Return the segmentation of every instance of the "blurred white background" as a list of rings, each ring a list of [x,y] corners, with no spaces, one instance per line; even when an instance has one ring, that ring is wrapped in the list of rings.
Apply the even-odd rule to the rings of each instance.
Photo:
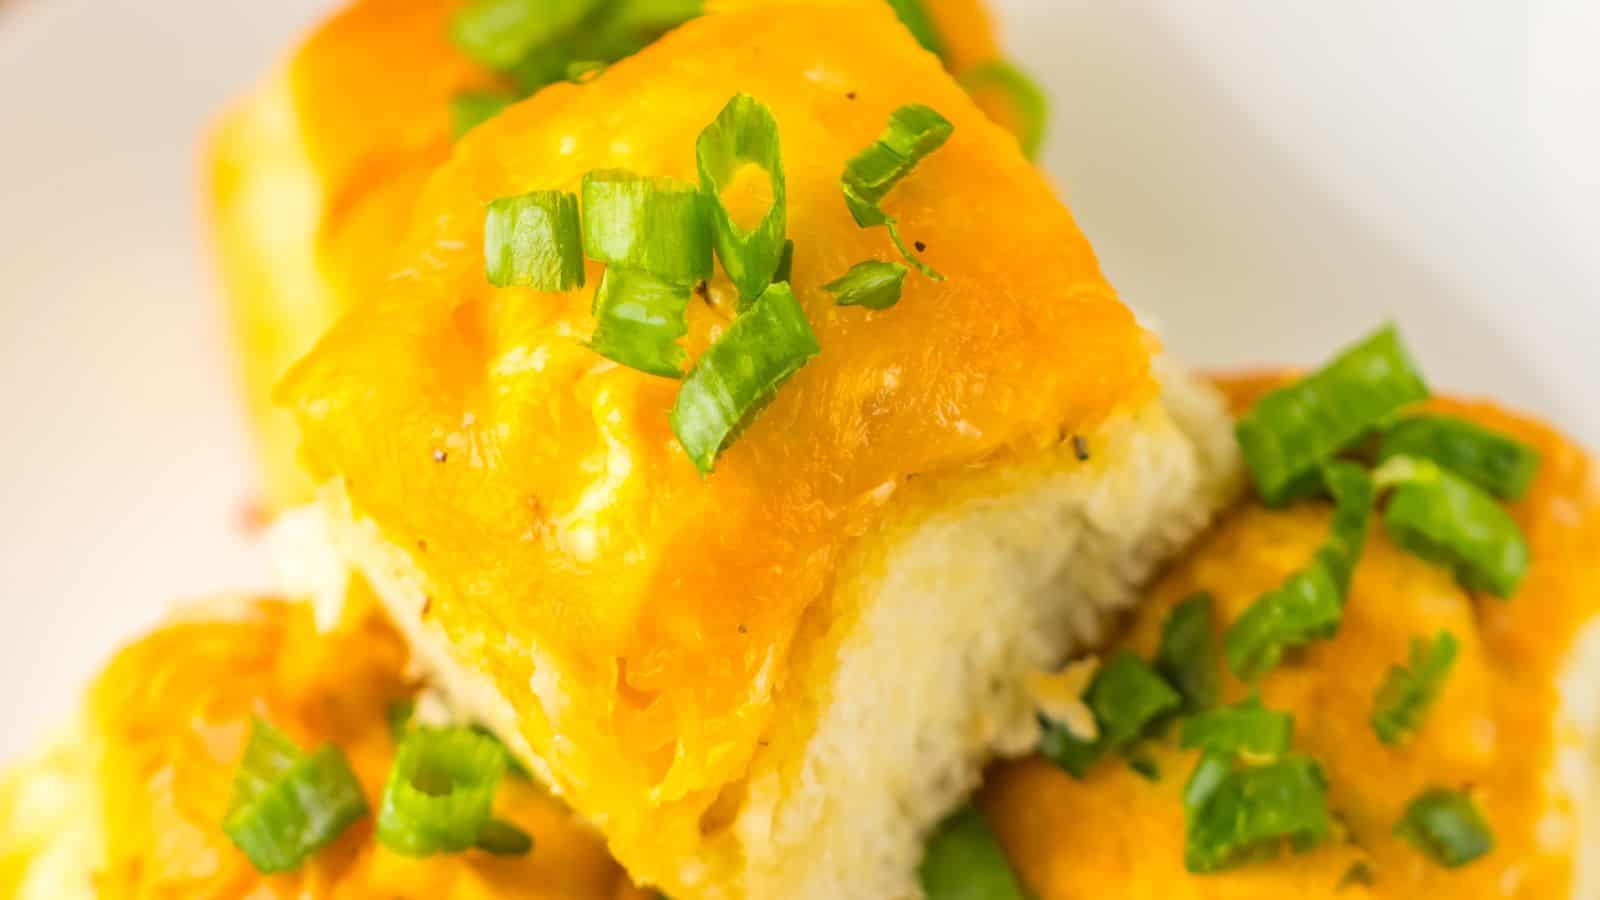
[[[1047,159],[1124,296],[1159,319],[1171,347],[1207,366],[1314,360],[1384,317],[1398,318],[1439,386],[1500,396],[1543,412],[1600,447],[1600,266],[1592,247],[1600,230],[1600,5],[1579,0],[1351,0],[1318,4],[1249,0],[996,0],[1013,53],[1046,81],[1057,101]],[[248,85],[330,3],[312,0],[0,0],[0,414],[5,436],[0,498],[0,759],[14,755],[70,712],[76,692],[116,645],[155,620],[173,599],[269,585],[266,567],[240,524],[251,501],[251,464],[198,225],[197,144],[210,114]]]

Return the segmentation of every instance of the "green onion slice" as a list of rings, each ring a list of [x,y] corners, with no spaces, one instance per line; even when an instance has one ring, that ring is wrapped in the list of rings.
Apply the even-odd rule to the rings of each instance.
[[[1040,749],[1045,756],[1076,777],[1083,778],[1090,764],[1106,753],[1122,750],[1146,733],[1150,726],[1182,705],[1183,697],[1135,653],[1125,650],[1112,657],[1097,673],[1084,696],[1100,727],[1097,741],[1085,742],[1054,723],[1046,723]]]
[[[1427,388],[1394,327],[1386,326],[1347,350],[1322,369],[1296,383],[1266,394],[1237,422],[1236,433],[1259,495],[1270,505],[1281,505],[1323,464],[1352,445],[1389,416],[1407,405],[1428,398]]]
[[[889,4],[899,18],[923,48],[943,58],[945,52],[941,36],[922,0],[888,0]]]
[[[792,283],[792,274],[795,246],[793,239],[785,240],[784,248],[772,280],[776,282]]]
[[[276,873],[296,869],[312,854],[331,843],[343,830],[369,811],[360,784],[341,750],[330,744],[306,755],[284,734],[263,720],[256,719],[235,779],[229,808],[221,828],[261,873]]]
[[[945,143],[953,132],[953,125],[935,110],[919,103],[900,106],[892,113],[887,127],[877,141],[849,160],[841,180],[847,206],[860,227],[887,226],[891,239],[907,261],[931,278],[939,279],[943,277],[913,254],[899,234],[897,221],[882,210],[880,204],[885,195],[923,159]]]
[[[418,857],[445,852],[459,852],[475,846],[490,820],[494,791],[505,771],[506,753],[498,742],[467,727],[437,728],[416,727],[407,732],[400,745],[386,785],[377,821],[377,837],[387,848],[404,855]]]
[[[692,295],[689,285],[671,283],[642,271],[612,266],[603,271],[594,302],[596,328],[588,344],[596,353],[639,371],[670,378],[681,378],[686,353],[676,341],[687,333],[685,311]]]
[[[1183,722],[1179,745],[1185,749],[1202,748],[1232,757],[1241,756],[1253,761],[1277,759],[1288,751],[1292,737],[1294,719],[1291,714],[1265,708],[1257,694],[1236,704],[1203,712]]]
[[[929,840],[919,871],[919,876],[926,900],[1025,900],[1029,896],[1022,887],[989,824],[978,809],[969,804],[942,823]]]
[[[786,190],[777,124],[768,107],[743,93],[734,96],[697,138],[696,155],[701,188],[710,202],[715,252],[744,303],[754,299],[772,282],[783,255],[786,238]],[[744,165],[755,165],[766,173],[772,200],[760,223],[747,232],[736,223],[720,196]]]
[[[900,300],[902,288],[908,269],[900,263],[874,260],[868,260],[856,264],[841,277],[823,286],[823,290],[835,295],[835,304],[841,306],[859,306],[874,310],[884,310],[893,306]]]
[[[1308,567],[1292,576],[1279,588],[1259,599],[1226,633],[1223,647],[1231,669],[1240,677],[1249,681],[1275,666],[1283,649],[1334,634],[1342,617],[1343,604],[1365,541],[1376,491],[1372,478],[1356,464],[1337,462],[1323,468],[1319,479],[1336,500],[1329,536]]]
[[[1411,843],[1439,865],[1452,868],[1465,865],[1489,853],[1494,847],[1493,835],[1487,823],[1471,798],[1462,792],[1441,788],[1434,788],[1423,792],[1412,801],[1393,831],[1397,836]]]
[[[1316,560],[1310,566],[1292,575],[1279,587],[1261,597],[1234,622],[1225,635],[1224,647],[1230,670],[1242,680],[1256,681],[1276,666],[1286,650],[1334,635],[1342,618],[1338,589],[1326,567]]]
[[[493,69],[504,71],[512,69],[538,47],[549,43],[576,24],[598,5],[599,0],[475,0],[456,14],[451,23],[451,35],[456,45],[471,58]]]
[[[516,757],[508,746],[492,731],[485,725],[481,723],[473,723],[467,726],[476,733],[494,742],[501,750],[505,758],[507,774],[526,780],[531,779],[531,774]]]
[[[596,77],[607,69],[610,64],[602,60],[588,59],[569,61],[564,70],[565,80],[575,83],[582,83],[592,76]]]
[[[474,847],[494,855],[507,856],[523,855],[531,851],[533,844],[532,838],[529,834],[510,822],[498,819],[491,819],[479,832]]]
[[[1458,642],[1449,631],[1442,631],[1431,641],[1422,637],[1414,637],[1411,642],[1409,668],[1397,665],[1390,669],[1376,696],[1372,720],[1373,728],[1383,743],[1393,745],[1404,743],[1418,728],[1429,707],[1433,704],[1452,668],[1458,651]]]
[[[1233,754],[1208,749],[1202,754],[1185,786],[1183,797],[1183,805],[1186,817],[1192,819],[1207,803],[1233,771]]]
[[[1043,142],[1049,109],[1048,98],[1042,88],[1025,72],[1009,61],[997,59],[977,65],[961,75],[959,81],[969,94],[977,95],[990,91],[1002,92],[1016,118],[1018,142],[1026,158],[1031,161],[1035,160]]]
[[[577,200],[572,194],[555,191],[537,191],[526,194],[498,199],[489,204],[485,224],[485,259],[488,281],[497,287],[524,286],[544,291],[565,291],[584,285],[584,271]]]
[[[702,475],[711,473],[718,456],[772,398],[780,386],[821,350],[804,312],[787,283],[778,282],[769,286],[748,308],[739,314],[725,332],[697,359],[684,380],[669,417],[678,439]]]
[[[885,195],[923,159],[944,144],[953,132],[953,125],[930,106],[909,103],[898,108],[892,113],[887,127],[877,140],[848,161],[842,181],[848,207],[859,226],[871,227],[887,223],[890,219],[879,206]]]
[[[1191,782],[1185,798],[1191,809],[1187,824],[1186,867],[1193,873],[1210,873],[1274,852],[1278,844],[1287,839],[1296,850],[1307,850],[1324,840],[1332,827],[1326,801],[1327,782],[1319,764],[1307,757],[1292,755],[1266,766],[1239,769],[1222,775],[1215,755],[1206,755]],[[1196,785],[1203,773],[1206,781]]]
[[[1102,738],[1114,749],[1121,749],[1143,734],[1147,726],[1163,715],[1173,711],[1181,705],[1182,697],[1158,674],[1135,653],[1125,650],[1115,655],[1097,674],[1088,692],[1089,704],[1101,726]]]
[[[1129,768],[1144,779],[1153,783],[1159,783],[1162,777],[1159,763],[1136,748],[1125,754]]]
[[[1382,464],[1375,476],[1381,486],[1395,485],[1384,516],[1385,529],[1397,544],[1420,556],[1451,567],[1462,585],[1506,599],[1515,593],[1530,564],[1530,552],[1524,536],[1516,521],[1486,492],[1469,481],[1439,467],[1431,461],[1399,455]]]
[[[1385,430],[1378,453],[1379,463],[1400,456],[1428,459],[1464,478],[1503,500],[1516,500],[1524,496],[1536,475],[1540,462],[1539,452],[1526,443],[1460,418],[1440,415],[1415,415],[1400,420]]]
[[[668,177],[644,177],[622,170],[597,170],[585,174],[582,185],[583,219],[583,248],[589,257],[611,265],[641,270],[665,281],[687,285],[710,278],[712,267],[712,228],[708,204],[697,186]]]
[[[1369,515],[1376,497],[1372,479],[1357,465],[1341,462],[1325,467],[1322,476],[1336,503],[1329,537],[1306,568],[1291,575],[1282,585],[1259,598],[1229,627],[1224,638],[1224,653],[1231,671],[1242,680],[1255,681],[1276,666],[1286,650],[1334,635],[1342,619],[1344,600],[1367,533]]]
[[[1155,662],[1156,670],[1184,695],[1186,711],[1198,711],[1216,705],[1220,691],[1220,666],[1213,639],[1213,598],[1202,592],[1188,598],[1173,608],[1165,619]]]
[[[613,29],[658,34],[704,13],[704,0],[613,0],[607,25]]]
[[[451,98],[450,111],[453,137],[459,138],[486,121],[498,115],[506,108],[515,102],[515,98],[496,91],[461,91]]]
[[[403,697],[391,701],[386,705],[385,715],[388,728],[392,740],[397,744],[402,740],[404,735],[409,728],[415,712],[416,702],[413,697]]]

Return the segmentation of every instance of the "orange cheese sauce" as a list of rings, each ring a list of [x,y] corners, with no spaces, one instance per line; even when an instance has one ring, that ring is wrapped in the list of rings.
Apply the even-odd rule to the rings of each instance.
[[[1151,783],[1121,763],[1102,763],[1081,783],[1039,758],[996,768],[983,796],[984,805],[1019,871],[1042,900],[1114,897],[1118,900],[1278,900],[1282,898],[1561,898],[1570,896],[1577,827],[1572,801],[1556,787],[1554,757],[1560,732],[1557,682],[1577,634],[1600,613],[1600,493],[1592,464],[1581,450],[1552,429],[1488,404],[1438,399],[1431,406],[1515,435],[1542,451],[1541,474],[1526,498],[1510,508],[1529,539],[1534,565],[1517,595],[1508,602],[1473,596],[1456,585],[1450,574],[1394,547],[1374,520],[1338,637],[1314,644],[1267,676],[1260,685],[1266,705],[1295,713],[1295,748],[1322,761],[1331,783],[1329,803],[1349,836],[1309,853],[1249,864],[1221,874],[1191,875],[1184,870],[1184,820],[1180,797],[1198,754],[1152,744],[1161,779]],[[1162,578],[1137,616],[1125,644],[1150,659],[1167,611],[1197,590],[1212,593],[1219,618],[1229,621],[1309,559],[1327,532],[1326,504],[1305,504],[1277,512],[1254,505],[1240,507]],[[1410,637],[1432,636],[1445,628],[1462,646],[1443,691],[1411,744],[1393,748],[1379,742],[1370,725],[1374,694],[1391,665],[1407,663]],[[1410,799],[1432,785],[1470,790],[1492,828],[1497,846],[1490,855],[1458,870],[1442,869],[1390,833]],[[1280,377],[1230,379],[1223,384],[1240,410]],[[1247,688],[1227,676],[1226,700],[1241,699]],[[1370,882],[1347,879],[1358,862],[1371,874]]]
[[[1089,246],[1041,177],[878,2],[772,6],[699,18],[586,85],[554,85],[469,134],[426,189],[397,279],[338,326],[287,379],[281,392],[304,428],[303,458],[320,479],[343,476],[351,498],[427,575],[434,615],[513,701],[532,746],[555,762],[563,793],[618,841],[662,860],[698,841],[698,816],[742,774],[772,720],[792,640],[828,595],[835,559],[883,514],[884,499],[901,481],[1049,442],[1151,396],[1150,341],[1103,280]],[[598,266],[590,264],[588,287],[562,295],[489,287],[482,266],[483,208],[491,199],[534,189],[577,190],[584,171],[612,167],[694,180],[694,140],[736,90],[750,93],[771,107],[781,127],[788,192],[788,231],[797,241],[793,283],[823,347],[703,479],[690,464],[667,424],[677,384],[616,366],[584,348]],[[895,255],[883,230],[856,227],[838,186],[847,159],[879,136],[892,110],[908,101],[930,103],[955,123],[954,137],[890,195],[888,207],[947,280],[910,277],[899,306],[882,314],[836,307],[819,287],[861,260]],[[731,318],[735,301],[720,275],[690,308],[687,348],[696,357]],[[552,685],[572,702],[550,707],[533,689]]]
[[[99,678],[90,696],[91,733],[103,746],[99,771],[107,839],[107,865],[95,878],[100,897],[144,900],[235,897],[334,900],[365,898],[442,900],[644,900],[651,895],[632,888],[593,833],[573,821],[563,807],[527,781],[508,774],[499,789],[496,814],[516,823],[534,837],[534,850],[524,857],[496,857],[476,852],[413,859],[391,853],[374,840],[371,813],[293,874],[261,876],[221,831],[236,766],[256,715],[282,728],[307,749],[331,741],[346,751],[373,810],[377,809],[394,750],[384,716],[389,701],[410,695],[415,686],[404,674],[407,656],[398,636],[374,614],[355,612],[332,635],[317,634],[306,605],[264,600],[245,604],[228,619],[166,626],[121,652]]]
[[[313,31],[266,86],[222,119],[209,142],[206,177],[217,259],[226,287],[251,415],[255,422],[273,504],[281,507],[310,499],[311,488],[295,461],[298,436],[289,417],[270,402],[271,388],[335,321],[389,274],[392,255],[427,178],[452,152],[450,100],[459,91],[495,87],[493,75],[458,51],[449,38],[449,22],[466,0],[355,0]],[[959,73],[998,54],[992,23],[982,0],[928,0],[927,7],[945,36],[950,70]],[[265,218],[285,215],[291,246],[274,237]],[[1003,109],[988,102],[986,107],[1003,122]],[[755,7],[774,0],[735,0]],[[287,274],[298,266],[306,277]]]

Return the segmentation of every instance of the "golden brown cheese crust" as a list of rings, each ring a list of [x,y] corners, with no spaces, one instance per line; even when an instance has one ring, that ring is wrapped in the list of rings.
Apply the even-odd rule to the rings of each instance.
[[[90,734],[101,746],[98,776],[105,820],[106,867],[94,877],[103,900],[143,898],[266,897],[302,900],[353,900],[376,897],[444,900],[641,900],[651,895],[631,888],[596,836],[529,782],[509,776],[499,790],[496,812],[534,835],[535,852],[520,858],[494,857],[474,852],[410,860],[384,849],[374,841],[371,816],[350,827],[337,841],[293,874],[260,876],[221,831],[235,769],[255,715],[268,719],[308,748],[331,740],[346,752],[375,810],[394,753],[384,714],[389,701],[410,696],[416,686],[403,675],[407,651],[358,589],[344,623],[330,635],[316,632],[309,606],[278,601],[251,601],[226,619],[193,621],[165,626],[121,652],[97,680],[90,697]]]
[[[280,377],[372,283],[388,272],[389,254],[427,175],[450,154],[449,99],[459,90],[490,85],[491,77],[450,45],[447,22],[460,0],[358,0],[318,27],[269,80],[220,120],[209,142],[205,175],[214,248],[242,358],[246,394],[267,470],[267,488],[276,506],[309,499],[310,487],[295,465],[296,435],[289,417],[272,406],[269,393]]]
[[[310,34],[272,78],[219,121],[208,147],[206,182],[216,256],[229,301],[249,405],[267,471],[267,491],[275,507],[308,501],[313,491],[296,464],[297,435],[289,417],[270,403],[270,391],[290,365],[390,270],[390,258],[428,176],[449,156],[452,145],[449,99],[459,91],[493,86],[493,77],[454,48],[448,36],[449,19],[466,0],[356,0]],[[981,0],[929,0],[926,6],[944,35],[949,66],[957,74],[998,55],[991,20]],[[737,0],[757,7],[771,0]]]
[[[1555,785],[1563,716],[1558,686],[1579,634],[1600,612],[1600,486],[1586,454],[1551,428],[1485,403],[1438,400],[1432,406],[1505,431],[1536,446],[1544,456],[1540,474],[1528,496],[1511,509],[1530,541],[1534,564],[1518,595],[1506,603],[1469,595],[1444,571],[1396,548],[1374,526],[1337,638],[1313,646],[1263,680],[1264,703],[1296,713],[1296,746],[1324,763],[1331,783],[1330,804],[1348,829],[1351,841],[1219,874],[1196,876],[1183,871],[1182,787],[1194,765],[1194,753],[1155,749],[1161,780],[1153,784],[1121,764],[1102,765],[1081,783],[1039,758],[1000,768],[992,774],[984,802],[1014,863],[1043,900],[1114,897],[1118,900],[1276,900],[1280,898],[1520,898],[1544,900],[1573,896],[1573,860],[1581,853],[1573,800]],[[1147,657],[1154,651],[1166,611],[1198,589],[1213,593],[1220,616],[1228,621],[1311,556],[1327,531],[1327,509],[1308,504],[1276,512],[1252,505],[1236,511],[1158,584],[1126,642]],[[1374,695],[1389,666],[1406,661],[1411,636],[1431,636],[1444,628],[1456,635],[1462,648],[1444,690],[1412,744],[1396,748],[1379,743],[1369,724]],[[1390,833],[1411,797],[1429,785],[1472,789],[1494,831],[1496,849],[1488,857],[1458,870],[1441,869]],[[1282,378],[1237,378],[1225,384],[1240,409]],[[1372,884],[1341,884],[1358,861],[1371,868]],[[1229,677],[1228,700],[1240,699],[1247,688]]]
[[[1151,397],[1150,341],[1102,278],[1089,246],[1039,175],[878,2],[772,6],[697,19],[586,85],[555,85],[466,136],[421,200],[400,279],[335,329],[286,381],[282,395],[299,413],[306,460],[320,478],[344,477],[352,501],[422,568],[433,590],[432,614],[493,676],[577,807],[626,845],[670,858],[679,839],[652,814],[671,807],[690,828],[723,788],[738,781],[775,712],[771,700],[804,619],[826,593],[841,549],[872,526],[897,483],[1047,443]],[[796,288],[823,348],[723,458],[715,475],[702,480],[670,433],[667,416],[677,384],[609,364],[580,344],[592,329],[589,288],[563,295],[489,288],[482,264],[483,206],[497,197],[537,189],[576,190],[584,171],[615,166],[693,180],[695,137],[737,89],[754,95],[774,110],[784,141]],[[892,110],[907,102],[927,102],[955,122],[954,136],[889,197],[889,210],[949,280],[910,279],[900,305],[882,314],[835,307],[819,287],[862,259],[893,257],[885,232],[855,226],[838,186],[847,158],[879,137]],[[732,298],[719,278],[708,302],[691,304],[687,349],[695,357],[732,315]]]

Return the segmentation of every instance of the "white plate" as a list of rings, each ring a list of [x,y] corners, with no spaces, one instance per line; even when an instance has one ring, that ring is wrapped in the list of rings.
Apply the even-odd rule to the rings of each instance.
[[[1125,297],[1160,320],[1173,348],[1203,365],[1315,360],[1385,317],[1398,319],[1439,385],[1499,396],[1542,412],[1600,446],[1600,317],[1592,244],[1600,232],[1599,29],[1584,4],[1355,0],[1332,4],[1013,0],[1002,4],[1012,48],[1057,96],[1049,162]],[[77,689],[117,644],[152,622],[173,599],[268,584],[264,566],[238,524],[249,499],[251,467],[197,229],[196,144],[209,114],[251,81],[324,4],[313,0],[0,0],[0,393],[6,459],[0,474],[0,684],[5,684],[0,757],[14,755],[70,710]]]

